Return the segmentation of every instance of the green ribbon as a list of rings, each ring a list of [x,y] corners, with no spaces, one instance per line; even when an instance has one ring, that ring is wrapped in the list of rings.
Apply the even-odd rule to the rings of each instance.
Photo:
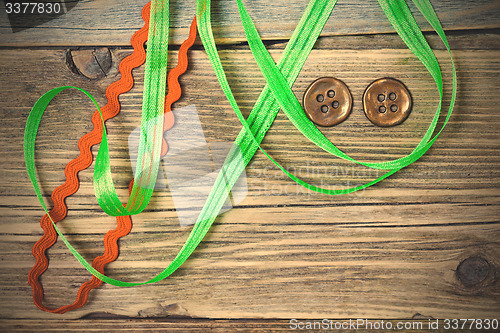
[[[83,266],[102,281],[117,285],[129,285],[102,275],[89,264],[66,239],[54,222],[46,206],[37,180],[35,164],[35,141],[41,119],[46,108],[56,95],[67,89],[76,89],[82,92],[90,98],[100,113],[103,130],[102,140],[97,154],[93,178],[95,194],[100,207],[110,216],[125,216],[138,214],[146,208],[152,196],[158,173],[163,132],[164,110],[167,70],[169,21],[169,0],[153,0],[151,4],[150,21],[148,40],[148,51],[146,56],[144,92],[141,120],[141,128],[136,171],[134,177],[134,184],[127,205],[123,206],[116,192],[113,182],[110,164],[109,149],[105,124],[102,113],[94,97],[89,93],[82,89],[74,87],[61,87],[53,89],[43,95],[34,105],[28,117],[25,129],[24,140],[24,153],[27,172],[38,199],[43,208],[53,224],[56,231],[68,248]]]
[[[332,195],[350,193],[370,186],[384,179],[417,160],[431,147],[445,127],[451,115],[456,97],[457,84],[456,71],[447,39],[438,18],[428,0],[413,0],[419,10],[441,38],[450,56],[453,75],[453,85],[449,109],[442,126],[434,136],[443,101],[443,80],[439,64],[404,0],[379,0],[380,5],[393,27],[409,48],[424,65],[434,79],[440,98],[436,112],[423,138],[410,154],[392,161],[371,163],[357,161],[344,153],[329,141],[305,115],[291,88],[337,1],[321,0],[311,0],[277,65],[271,58],[241,0],[237,0],[239,12],[250,48],[267,83],[247,119],[243,117],[230,88],[219,57],[212,32],[210,12],[211,0],[197,0],[197,14],[199,34],[223,91],[243,127],[225,161],[197,221],[184,245],[170,265],[162,272],[151,280],[140,283],[130,283],[109,278],[98,272],[73,248],[54,224],[57,233],[75,256],[88,271],[103,281],[118,286],[133,286],[157,282],[169,276],[188,258],[202,240],[215,220],[231,189],[255,153],[260,150],[291,179],[310,190]],[[146,71],[140,148],[138,165],[145,166],[136,170],[135,178],[139,183],[136,192],[131,195],[137,201],[128,203],[124,210],[112,186],[111,174],[109,168],[109,153],[105,132],[96,160],[96,170],[99,162],[100,173],[94,172],[94,184],[99,204],[109,215],[126,215],[129,206],[137,209],[130,210],[135,214],[143,210],[149,201],[158,169],[159,149],[162,142],[157,142],[156,130],[162,120],[164,89],[168,32],[168,1],[152,0],[150,33]],[[308,183],[291,174],[259,146],[274,120],[280,108],[303,135],[319,147],[335,156],[375,169],[389,170],[384,175],[363,185],[341,190],[324,189]],[[43,111],[55,95],[68,87],[62,87],[50,91],[40,98],[30,114],[25,133],[25,156],[28,173],[44,210],[48,213],[36,179],[34,159],[34,145],[36,134]],[[81,89],[75,88],[83,92],[97,104],[91,95]]]
[[[36,176],[34,156],[36,137],[40,121],[47,106],[57,94],[67,89],[74,88],[84,93],[92,100],[100,114],[103,128],[102,141],[97,154],[93,180],[96,198],[103,211],[112,216],[125,216],[138,214],[145,209],[152,196],[158,172],[163,131],[163,119],[166,84],[169,20],[168,15],[168,1],[153,1],[151,8],[151,23],[149,29],[148,49],[145,70],[145,78],[140,137],[137,166],[134,178],[134,184],[127,204],[124,208],[117,194],[114,186],[111,171],[108,141],[102,112],[94,98],[87,92],[82,89],[74,87],[60,87],[52,90],[43,95],[33,106],[26,123],[24,141],[24,152],[28,175],[35,189],[37,196],[45,211],[49,213],[43,202]]]

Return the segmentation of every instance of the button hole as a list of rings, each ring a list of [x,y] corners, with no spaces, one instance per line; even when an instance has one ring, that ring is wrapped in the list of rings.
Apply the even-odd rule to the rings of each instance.
[[[386,98],[384,94],[379,94],[377,98],[379,102],[381,102],[385,101]]]
[[[393,112],[399,111],[398,110],[398,106],[395,104],[394,104],[390,106],[390,110]]]
[[[334,90],[330,90],[327,92],[327,96],[330,98],[336,97],[335,96],[336,94]]]
[[[321,103],[322,102],[324,101],[324,96],[320,94],[318,94],[316,98],[317,101]]]
[[[335,109],[339,108],[340,104],[339,101],[333,101],[332,103],[332,107]]]
[[[389,99],[392,101],[396,100],[397,96],[394,92],[391,92],[389,95]]]
[[[380,106],[379,108],[379,112],[381,113],[385,113],[387,110],[388,109],[384,106]]]
[[[321,106],[321,110],[323,113],[327,113],[329,111],[329,107],[327,105],[323,105]]]

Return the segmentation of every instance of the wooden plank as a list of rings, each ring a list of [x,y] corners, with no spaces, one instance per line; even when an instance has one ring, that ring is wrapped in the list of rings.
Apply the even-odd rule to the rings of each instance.
[[[59,331],[68,332],[88,332],[93,330],[111,332],[163,332],[167,331],[196,332],[206,331],[223,333],[230,332],[241,332],[250,333],[263,331],[271,333],[276,332],[291,332],[296,331],[298,327],[311,327],[327,329],[344,328],[351,326],[351,330],[341,330],[345,332],[354,332],[353,325],[358,325],[356,321],[347,319],[331,320],[326,319],[326,321],[318,320],[313,321],[301,320],[290,322],[290,320],[275,320],[255,319],[249,320],[241,319],[237,320],[217,319],[213,320],[164,318],[159,320],[129,319],[99,319],[72,321],[64,320],[46,320],[42,322],[34,320],[26,320],[22,321],[10,320],[0,321],[4,329],[10,332],[47,332]],[[359,322],[358,330],[374,327],[394,327],[409,327],[405,332],[416,332],[426,329],[430,326],[433,332],[447,332],[444,321],[437,321],[431,318],[425,318],[418,317],[404,320],[388,320],[380,321],[365,319]],[[467,327],[472,323],[468,322]]]
[[[178,272],[164,282],[149,286],[123,289],[107,285],[93,292],[88,306],[63,316],[69,319],[99,313],[148,318],[174,315],[207,318],[410,318],[418,313],[436,318],[452,317],[493,318],[498,312],[498,271],[499,244],[498,197],[500,193],[498,93],[498,51],[454,51],[460,79],[459,96],[452,121],[429,153],[415,164],[373,188],[358,194],[334,197],[306,192],[291,183],[259,153],[247,169],[248,195],[242,203],[219,218],[202,245]],[[2,50],[0,54],[4,83],[0,92],[2,161],[0,180],[2,231],[0,235],[0,307],[1,318],[55,318],[33,306],[26,275],[33,262],[30,249],[40,235],[38,224],[41,212],[26,177],[22,157],[22,131],[28,111],[40,94],[55,86],[74,85],[90,90],[103,105],[105,87],[117,77],[117,63],[131,51],[112,50],[113,65],[106,77],[93,81],[70,71],[66,65],[66,50]],[[293,89],[299,99],[311,80],[328,74],[346,81],[356,101],[353,113],[345,123],[323,131],[334,143],[357,158],[377,160],[403,156],[417,144],[438,102],[430,76],[406,49],[313,51]],[[156,193],[150,211],[134,218],[134,232],[121,242],[121,257],[106,270],[111,277],[140,282],[159,273],[175,255],[191,229],[179,227],[169,192],[164,188]],[[64,164],[76,154],[76,139],[89,130],[90,104],[81,95],[67,93],[56,100],[44,118],[37,143],[37,162],[40,179],[46,195],[61,182]],[[280,113],[263,145],[280,163],[313,183],[343,186],[373,178],[362,169],[330,157],[306,141]],[[176,108],[196,104],[207,142],[232,141],[241,127],[222,94],[204,51],[193,51],[190,70],[182,80],[186,92]],[[393,76],[404,81],[414,96],[415,107],[409,119],[401,126],[390,129],[375,128],[366,120],[359,101],[366,84],[382,76]],[[83,171],[80,193],[67,200],[71,210],[68,219],[60,226],[88,261],[102,252],[102,235],[114,225],[114,220],[100,212],[92,196],[91,170]],[[134,72],[137,82],[132,92],[122,97],[123,113],[108,123],[114,170],[123,198],[131,170],[124,142],[139,120],[143,74],[141,69]],[[48,305],[61,305],[73,300],[78,285],[89,277],[59,242],[49,253],[52,266],[43,278]],[[264,83],[248,50],[221,51],[225,68],[243,111],[247,114]],[[491,265],[487,277],[471,288],[462,284],[455,272],[463,259],[481,257]],[[445,70],[449,69],[445,52],[436,52]],[[282,51],[273,49],[272,54],[276,59]]]
[[[140,16],[141,7],[148,1],[124,0],[116,1],[94,0],[81,0],[76,7],[63,16],[39,27],[16,33],[11,32],[4,9],[0,10],[0,45],[5,46],[86,46],[104,45],[111,46],[128,46],[132,34],[144,24]],[[324,36],[351,35],[385,33],[394,32],[376,1],[351,0],[339,1],[322,34]],[[500,28],[500,3],[495,0],[486,0],[474,1],[461,0],[457,1],[433,1],[433,5],[446,30],[485,29]],[[300,1],[274,1],[271,9],[268,0],[253,0],[248,5],[249,14],[254,18],[263,39],[267,40],[288,39],[291,35],[308,2]],[[237,43],[245,40],[235,1],[213,1],[212,7],[214,32],[217,43]],[[195,1],[171,1],[171,26],[175,28],[172,34],[172,44],[180,44],[188,34],[188,29],[195,12]],[[421,15],[416,15],[418,23],[428,32],[431,28]],[[417,13],[416,8],[411,4],[412,10]]]

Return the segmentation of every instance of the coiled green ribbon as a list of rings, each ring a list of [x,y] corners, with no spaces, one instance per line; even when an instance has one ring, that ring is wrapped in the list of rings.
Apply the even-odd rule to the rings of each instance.
[[[456,72],[449,45],[442,27],[436,14],[428,0],[412,0],[440,37],[450,54],[453,76],[453,83],[450,104],[446,117],[441,127],[433,137],[441,111],[443,99],[443,80],[441,70],[437,60],[404,0],[378,0],[388,19],[407,46],[424,65],[434,79],[440,98],[436,112],[422,140],[409,155],[392,161],[371,163],[357,161],[341,151],[327,139],[305,115],[291,88],[337,1],[325,0],[311,0],[277,64],[271,58],[241,0],[237,0],[240,15],[248,42],[255,59],[267,83],[247,119],[243,117],[230,88],[216,48],[211,25],[210,0],[197,0],[197,14],[199,34],[221,86],[243,127],[226,159],[209,196],[186,242],[175,258],[165,270],[149,281],[137,283],[124,282],[110,278],[96,271],[70,244],[54,223],[55,230],[73,254],[86,269],[104,282],[119,286],[133,286],[157,282],[171,275],[191,254],[202,240],[215,220],[231,189],[255,153],[260,150],[290,178],[304,187],[317,192],[333,195],[350,193],[370,186],[386,178],[420,158],[435,142],[450,118],[455,102],[457,85]],[[109,151],[105,130],[96,160],[94,175],[94,185],[98,202],[104,212],[114,216],[139,214],[149,203],[156,179],[160,155],[167,58],[168,24],[168,0],[153,0],[152,5],[146,64],[141,133],[134,189],[125,209],[119,200],[113,185],[109,161]],[[280,108],[303,135],[319,147],[335,156],[375,169],[389,170],[384,175],[363,185],[341,190],[324,189],[308,183],[291,174],[259,146],[274,120]],[[27,171],[41,205],[48,214],[36,177],[34,154],[36,135],[43,112],[53,98],[60,92],[71,87],[62,87],[51,90],[39,99],[30,113],[25,130],[24,147]],[[85,93],[98,107],[94,98],[82,89],[75,88]]]

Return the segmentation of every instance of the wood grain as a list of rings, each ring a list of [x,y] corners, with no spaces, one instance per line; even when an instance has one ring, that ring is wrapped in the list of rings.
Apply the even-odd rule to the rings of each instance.
[[[39,96],[51,88],[70,84],[87,90],[104,106],[104,89],[118,78],[118,62],[132,52],[128,45],[131,34],[143,24],[138,14],[145,1],[82,1],[62,19],[13,35],[0,14],[0,214],[0,331],[12,332],[53,331],[154,331],[276,332],[289,331],[289,319],[393,318],[427,321],[431,318],[496,318],[500,309],[500,201],[500,119],[498,113],[500,81],[500,4],[493,0],[469,1],[432,1],[450,38],[459,78],[458,97],[453,116],[436,144],[417,162],[366,191],[335,197],[309,192],[292,182],[258,152],[246,170],[248,192],[244,200],[219,218],[192,257],[172,276],[157,284],[134,288],[122,288],[106,285],[92,292],[85,308],[61,316],[42,312],[34,306],[26,275],[34,262],[30,249],[41,234],[39,223],[42,213],[24,169],[22,135],[27,115]],[[354,111],[344,123],[321,131],[340,149],[365,162],[394,159],[410,153],[426,130],[439,100],[435,85],[427,72],[395,34],[375,1],[340,1],[293,88],[298,100],[314,78],[333,75],[347,83],[354,97]],[[147,211],[133,218],[133,232],[120,242],[120,257],[106,271],[109,276],[128,281],[144,281],[159,273],[176,256],[192,227],[180,227],[172,196],[165,184],[155,194]],[[90,129],[91,102],[76,92],[63,92],[49,107],[41,123],[36,152],[38,176],[50,207],[50,192],[63,181],[63,166],[77,154],[76,140]],[[307,141],[280,111],[262,146],[290,171],[317,185],[343,187],[361,184],[382,174],[332,157]],[[181,81],[185,93],[173,109],[196,105],[207,143],[232,142],[242,128],[222,92],[199,41],[190,55],[190,68]],[[214,2],[213,14],[216,38],[226,73],[242,111],[247,116],[265,83],[245,43],[234,2]],[[78,194],[67,199],[70,212],[60,228],[89,262],[103,251],[102,237],[116,222],[100,210],[93,195],[92,168],[79,174],[82,184]],[[414,108],[404,125],[383,129],[375,127],[364,116],[361,103],[362,92],[371,81],[388,75],[402,80],[412,92]],[[134,71],[135,89],[121,97],[122,114],[107,122],[115,183],[123,199],[132,173],[126,141],[129,135],[139,124],[142,99],[143,67]],[[269,0],[254,0],[248,8],[274,59],[278,59],[306,3],[297,1],[273,3],[275,10],[269,10]],[[47,304],[56,307],[73,301],[79,285],[90,277],[60,241],[49,251],[50,267],[43,278]],[[171,66],[175,66],[176,45],[186,38],[195,2],[173,1]],[[450,63],[440,41],[433,34],[426,34],[445,72],[445,100],[450,100]],[[101,72],[101,63],[87,63],[98,50],[110,67]]]
[[[149,0],[121,0],[117,1],[97,0],[81,0],[76,7],[60,18],[46,23],[39,27],[12,34],[4,10],[0,10],[0,45],[19,46],[118,46],[128,46],[132,34],[142,26],[143,22],[139,14],[142,7]],[[394,32],[376,1],[355,0],[341,1],[337,5],[322,34],[324,36],[374,34]],[[457,1],[434,1],[433,5],[444,27],[449,30],[491,29],[500,26],[500,3],[495,0]],[[307,1],[274,1],[270,9],[268,0],[253,0],[247,2],[248,11],[254,19],[262,37],[266,40],[289,39],[299,19],[307,5]],[[245,40],[235,1],[212,1],[212,16],[215,36],[217,43],[233,44],[241,42]],[[195,1],[185,1],[173,0],[170,5],[171,9],[171,26],[176,28],[172,33],[172,43],[179,45],[188,33],[190,23],[195,13]],[[417,20],[424,31],[431,31],[430,27],[421,15],[416,15]],[[414,13],[419,12],[410,1],[410,6]]]
[[[127,332],[131,331],[164,332],[179,331],[188,333],[193,332],[243,332],[247,333],[262,332],[292,332],[297,330],[291,330],[290,320],[241,319],[237,320],[217,319],[162,318],[158,319],[132,319],[122,320],[125,318],[104,319],[100,316],[89,320],[70,321],[64,320],[46,320],[42,322],[31,320],[21,322],[17,320],[1,320],[0,323],[5,330],[11,332],[31,332],[35,330],[39,332],[65,331],[80,332],[87,332],[91,326],[96,330],[100,330],[108,332]],[[392,325],[395,329],[399,325],[409,325],[415,329],[403,330],[407,332],[417,332],[429,327],[429,323],[435,324],[436,320],[419,315],[405,320],[385,320],[384,325]],[[329,320],[326,325],[343,325],[347,328],[350,323],[348,318],[347,320]],[[302,320],[303,325],[313,325],[317,328],[322,326],[321,320],[310,321]],[[443,328],[445,324],[442,320],[438,322],[439,328],[431,332],[450,332]],[[363,325],[377,325],[377,321],[366,319]],[[340,330],[346,332],[356,332],[352,330]],[[378,325],[382,324],[378,320]],[[22,325],[27,323],[29,326]]]
[[[196,253],[172,277],[156,285],[123,289],[107,285],[93,292],[88,306],[63,316],[72,319],[99,312],[135,317],[161,317],[175,315],[209,318],[334,318],[356,317],[410,318],[417,313],[436,318],[453,317],[495,317],[499,306],[498,264],[499,250],[499,119],[496,110],[499,100],[498,63],[490,62],[500,53],[494,51],[454,51],[460,78],[459,99],[449,126],[429,153],[418,162],[363,193],[334,197],[311,193],[292,184],[259,153],[247,169],[248,195],[242,203],[220,217]],[[116,78],[116,63],[131,51],[112,49],[113,65],[107,78],[93,81],[73,73],[65,66],[66,50],[8,50],[0,52],[6,81],[16,83],[2,88],[2,111],[2,148],[2,227],[0,253],[2,260],[0,304],[3,318],[55,318],[34,308],[25,277],[33,262],[29,249],[40,234],[38,223],[41,213],[26,177],[22,160],[22,127],[35,97],[52,87],[69,84],[89,89],[102,105],[104,87]],[[298,99],[312,79],[328,74],[345,80],[354,95],[355,107],[348,121],[324,131],[326,136],[346,152],[365,160],[396,158],[409,153],[425,130],[438,100],[429,75],[407,50],[336,50],[335,54],[324,49],[313,51],[294,87]],[[133,233],[121,242],[121,257],[106,270],[111,277],[140,282],[157,274],[175,256],[191,228],[180,228],[168,189],[157,191],[150,210],[134,218]],[[67,93],[56,100],[44,118],[37,143],[37,167],[46,194],[62,181],[62,168],[75,154],[77,137],[89,130],[90,102],[79,95]],[[305,140],[280,113],[263,145],[279,162],[313,183],[343,186],[373,178],[366,170],[332,158]],[[232,141],[241,127],[224,98],[203,51],[193,51],[190,70],[182,80],[186,92],[176,108],[195,104],[208,142]],[[402,126],[381,130],[367,121],[361,109],[360,97],[367,84],[378,77],[389,75],[403,80],[413,94],[415,106],[409,119]],[[89,261],[102,252],[102,236],[115,222],[100,211],[93,197],[90,169],[82,173],[82,187],[76,196],[69,198],[70,216],[60,227]],[[114,172],[123,197],[131,172],[125,142],[131,130],[138,126],[143,71],[135,70],[136,87],[122,98],[123,113],[108,123]],[[48,304],[61,305],[73,299],[77,286],[89,276],[60,243],[48,252],[52,264],[43,279]],[[247,115],[263,84],[249,50],[221,51],[221,57],[239,102]],[[453,272],[462,260],[479,255],[490,263],[493,275],[474,288],[465,288]],[[445,72],[450,69],[444,52],[437,51]],[[277,59],[281,50],[271,51]]]

